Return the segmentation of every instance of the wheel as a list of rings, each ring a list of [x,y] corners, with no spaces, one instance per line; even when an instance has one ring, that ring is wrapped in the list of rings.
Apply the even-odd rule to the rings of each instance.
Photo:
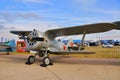
[[[45,67],[49,65],[53,65],[53,63],[51,63],[51,61],[49,57],[45,57],[43,60],[43,64],[40,65],[44,67]]]
[[[29,55],[28,62],[25,63],[27,64],[33,64],[35,61],[35,56],[31,55],[30,57]]]

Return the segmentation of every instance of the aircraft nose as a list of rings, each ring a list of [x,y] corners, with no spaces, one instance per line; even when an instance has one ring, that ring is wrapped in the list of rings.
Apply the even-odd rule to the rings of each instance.
[[[38,49],[39,48],[40,49],[44,44],[42,43],[45,43],[45,38],[43,37],[43,33],[38,31],[35,29],[28,35],[27,45],[28,44],[29,49],[34,48],[34,49]]]

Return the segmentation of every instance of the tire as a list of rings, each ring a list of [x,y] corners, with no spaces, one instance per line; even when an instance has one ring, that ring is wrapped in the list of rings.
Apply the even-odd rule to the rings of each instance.
[[[44,66],[48,66],[51,62],[50,58],[49,57],[45,57],[43,60],[43,64]]]
[[[29,55],[28,62],[29,64],[33,64],[35,61],[35,56],[31,55],[30,57]]]

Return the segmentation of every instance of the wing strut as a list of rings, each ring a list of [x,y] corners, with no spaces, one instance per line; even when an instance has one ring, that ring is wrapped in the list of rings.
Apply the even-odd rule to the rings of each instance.
[[[85,40],[86,31],[84,30],[81,43],[79,47],[79,51],[82,50],[82,49],[84,45],[84,38]]]

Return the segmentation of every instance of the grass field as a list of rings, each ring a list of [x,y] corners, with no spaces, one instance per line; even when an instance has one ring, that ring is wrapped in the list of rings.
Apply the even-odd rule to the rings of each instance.
[[[69,56],[79,57],[84,58],[120,58],[120,46],[116,46],[112,48],[103,48],[100,46],[96,46],[94,47],[85,47],[85,50],[95,52],[95,54],[69,54]],[[12,52],[9,54],[24,54],[28,55],[31,53],[25,52],[24,53],[22,52],[23,53],[17,52]]]
[[[93,47],[86,47],[85,50],[91,51],[96,53],[94,54],[71,54],[71,56],[77,56],[85,58],[120,58],[120,47],[118,46],[116,46],[112,48],[103,48],[100,46],[97,46]]]

